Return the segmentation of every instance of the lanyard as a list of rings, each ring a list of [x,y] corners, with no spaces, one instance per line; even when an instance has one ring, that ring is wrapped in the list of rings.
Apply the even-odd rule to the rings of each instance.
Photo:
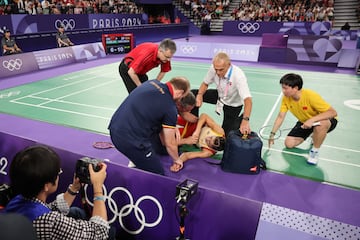
[[[229,88],[229,85],[230,87],[232,83],[231,83],[230,79],[232,74],[233,67],[231,64],[231,67],[227,76],[226,77],[226,86],[224,91],[224,95],[223,98],[226,98]],[[220,80],[221,80],[219,77],[219,86],[221,89]]]

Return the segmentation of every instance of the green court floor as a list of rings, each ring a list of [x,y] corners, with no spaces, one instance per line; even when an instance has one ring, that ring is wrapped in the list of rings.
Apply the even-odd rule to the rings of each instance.
[[[86,130],[108,135],[107,126],[114,111],[128,94],[118,74],[118,63],[113,63],[60,76],[0,91],[0,112],[7,113],[33,119]],[[318,166],[311,166],[306,163],[306,158],[311,142],[306,142],[294,150],[285,149],[283,143],[283,136],[275,142],[271,149],[266,148],[268,143],[264,140],[263,157],[270,170],[352,188],[360,189],[360,146],[359,135],[360,131],[358,121],[360,117],[360,77],[353,75],[304,71],[295,71],[303,76],[304,82],[304,88],[310,88],[316,90],[338,111],[339,121],[337,128],[329,134],[322,147]],[[249,84],[253,97],[253,110],[250,123],[253,131],[258,132],[263,126],[272,124],[278,112],[281,96],[281,89],[279,83],[280,77],[292,70],[251,67],[242,67],[248,78]],[[210,64],[194,62],[188,62],[172,61],[173,70],[165,76],[165,80],[169,79],[174,76],[186,76],[191,82],[193,88],[198,88]],[[209,114],[220,124],[223,119],[215,113],[214,105],[205,104],[200,110]],[[295,118],[290,113],[281,128],[289,128],[294,124]],[[150,78],[154,78],[159,71],[155,69],[149,73]]]

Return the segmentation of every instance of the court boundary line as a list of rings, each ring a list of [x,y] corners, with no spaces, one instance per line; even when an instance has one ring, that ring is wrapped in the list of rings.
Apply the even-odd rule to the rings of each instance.
[[[349,163],[341,162],[339,161],[326,158],[319,157],[319,160],[327,161],[328,162],[332,162],[334,163],[347,165],[355,167],[360,167],[360,164]],[[285,153],[290,155],[294,155],[304,157],[305,154],[298,153],[285,150],[274,149],[270,149],[266,147],[264,148],[267,150],[269,150],[277,152]]]

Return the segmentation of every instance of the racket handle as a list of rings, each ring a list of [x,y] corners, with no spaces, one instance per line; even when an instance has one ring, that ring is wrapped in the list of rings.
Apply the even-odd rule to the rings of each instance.
[[[315,122],[311,125],[314,126],[319,126],[320,124],[319,120],[318,122]]]

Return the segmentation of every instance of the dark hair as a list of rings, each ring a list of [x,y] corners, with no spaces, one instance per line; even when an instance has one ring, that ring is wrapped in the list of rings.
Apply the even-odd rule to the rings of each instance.
[[[212,146],[211,148],[212,148],[217,151],[221,151],[224,150],[225,146],[225,138],[220,136],[216,136],[218,137],[215,137],[214,142],[218,142],[218,144]]]
[[[297,86],[299,91],[300,90],[301,90],[303,85],[303,81],[301,76],[297,74],[293,73],[289,73],[285,75],[280,79],[280,84],[281,84],[292,87],[293,88]]]
[[[55,184],[57,178],[60,171],[60,159],[58,155],[55,151],[48,147],[44,145],[35,145],[26,148],[17,153],[13,159],[10,166],[10,176],[11,186],[13,189],[15,194],[20,194],[27,198],[31,198],[37,196],[41,191],[46,183],[51,183]]]
[[[161,50],[165,51],[169,49],[173,54],[176,52],[177,48],[176,49],[176,44],[172,39],[168,38],[164,39],[163,39],[160,44],[159,47]]]
[[[194,94],[190,91],[189,93],[180,100],[180,102],[183,108],[184,107],[191,106],[195,106],[196,102],[196,99]]]

